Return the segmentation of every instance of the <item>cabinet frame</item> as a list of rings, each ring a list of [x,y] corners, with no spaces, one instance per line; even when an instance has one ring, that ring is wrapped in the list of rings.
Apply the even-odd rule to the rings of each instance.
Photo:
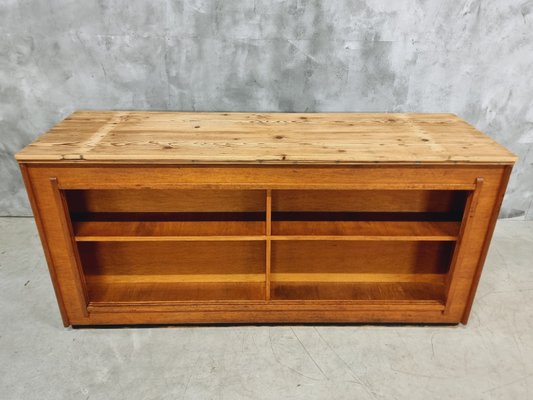
[[[134,164],[121,164],[61,162],[51,163],[24,162],[21,167],[45,252],[64,325],[219,323],[296,322],[366,322],[467,323],[468,317],[512,165],[448,165],[442,164],[408,165],[296,165],[181,165],[160,163]],[[64,195],[64,190],[83,189],[137,189],[141,188],[166,189],[256,189],[265,191],[265,245],[265,300],[217,301],[190,303],[165,302],[127,305],[99,305],[90,303]],[[446,301],[444,306],[421,302],[354,301],[270,300],[272,232],[272,191],[277,189],[386,190],[465,190],[470,191],[446,284]]]

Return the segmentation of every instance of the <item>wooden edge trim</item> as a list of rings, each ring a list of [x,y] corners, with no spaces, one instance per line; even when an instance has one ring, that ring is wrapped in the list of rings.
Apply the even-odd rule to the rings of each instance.
[[[474,217],[481,190],[484,182],[483,178],[478,177],[475,181],[475,188],[468,197],[467,203],[464,212],[458,237],[449,272],[448,271],[445,287],[446,297],[446,305],[443,314],[449,314],[451,306],[455,293],[454,277],[457,265],[459,264],[462,247],[463,243],[463,239],[470,227],[470,222]]]
[[[266,191],[266,223],[265,227],[266,231],[266,245],[265,243],[266,260],[265,269],[266,267],[265,280],[265,300],[268,301],[270,300],[271,264],[271,237],[272,215],[272,192],[269,188]]]
[[[68,213],[68,207],[63,193],[60,189],[57,177],[51,177],[50,181],[52,188],[56,205],[60,214],[60,223],[63,227],[63,231],[68,233],[69,237],[66,238],[67,242],[69,257],[75,268],[74,272],[76,276],[76,280],[75,284],[77,288],[82,306],[82,311],[84,318],[89,316],[87,307],[89,303],[88,297],[88,293],[84,274],[80,262],[72,226]]]
[[[98,164],[145,164],[201,165],[254,165],[258,164],[290,166],[293,165],[313,165],[320,166],[343,165],[371,165],[376,164],[376,160],[329,160],[289,159],[283,160],[282,157],[275,157],[258,160],[249,160],[243,159],[230,161],[217,159],[199,159],[192,156],[188,158],[175,158],[171,157],[154,160],[150,158],[138,155],[137,157],[127,156],[120,158],[107,156],[90,155],[89,157],[77,158],[65,158],[63,154],[29,154],[23,149],[15,154],[15,159],[22,162],[29,163],[40,163],[45,164],[62,163],[64,164],[71,163],[91,165]],[[447,160],[424,160],[423,164],[440,166],[467,165],[493,165],[497,166],[514,164],[519,158],[514,155],[502,156],[504,157],[489,158],[481,160],[465,160],[460,158]],[[408,160],[386,160],[378,164],[393,166],[416,165],[418,161]]]
[[[487,256],[490,243],[492,238],[499,213],[504,197],[513,166],[505,166],[505,172],[501,180],[497,198],[494,204],[489,226],[487,230],[480,256],[478,262],[468,298],[461,321],[463,324],[467,324],[470,314],[472,306],[479,283],[484,264]]]
[[[437,312],[441,313],[444,307],[442,303],[435,301],[420,302],[416,304],[401,301],[395,302],[386,301],[382,302],[375,302],[363,300],[357,301],[306,301],[275,301],[271,302],[259,301],[228,301],[212,303],[206,302],[175,302],[153,303],[149,302],[139,303],[124,303],[120,304],[103,302],[90,302],[89,307],[91,312],[114,313],[156,312],[171,313],[200,311],[217,313],[222,311],[229,312],[233,311],[242,312],[250,311],[255,312],[298,312],[302,311],[319,312],[325,311],[329,312],[344,311],[358,312],[367,310],[380,311],[388,311]]]
[[[460,183],[454,184],[397,184],[393,183],[373,184],[359,184],[313,183],[305,184],[293,183],[281,184],[273,182],[251,183],[192,183],[176,182],[160,183],[156,184],[150,183],[143,184],[142,186],[118,183],[108,183],[104,182],[94,182],[90,184],[61,184],[60,189],[82,190],[89,189],[101,190],[106,189],[205,189],[266,190],[267,188],[273,190],[377,190],[475,190],[475,184],[464,184]]]
[[[37,204],[36,204],[33,187],[29,174],[27,165],[19,163],[19,165],[30,203],[40,239],[42,243],[44,253],[52,284],[56,297],[57,302],[64,327],[67,327],[71,325],[61,291],[58,278],[56,273],[52,256],[50,251],[50,247],[45,233],[43,224]]]

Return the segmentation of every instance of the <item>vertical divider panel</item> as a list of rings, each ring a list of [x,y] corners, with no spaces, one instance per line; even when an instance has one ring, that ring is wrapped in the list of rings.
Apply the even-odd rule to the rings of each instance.
[[[81,264],[76,243],[74,238],[74,234],[71,222],[67,203],[64,192],[60,190],[57,178],[54,177],[50,179],[57,208],[60,214],[60,223],[63,227],[63,231],[69,236],[66,239],[69,252],[69,258],[71,259],[71,263],[75,266],[75,272],[77,276],[76,283],[77,288],[80,295],[80,300],[83,306],[82,308],[84,317],[88,317],[87,305],[89,304],[87,287],[84,273]]]
[[[266,241],[265,245],[266,247],[265,251],[266,255],[266,260],[265,267],[266,265],[265,284],[265,300],[268,301],[270,300],[270,284],[271,262],[271,240],[272,204],[272,194],[270,189],[266,189],[266,222],[265,226],[266,230]]]
[[[467,203],[464,211],[460,229],[450,267],[449,271],[446,278],[445,287],[446,304],[443,313],[445,314],[449,313],[451,300],[452,302],[455,289],[454,284],[458,281],[454,277],[456,266],[460,263],[464,253],[461,250],[464,237],[468,231],[470,226],[470,222],[474,217],[479,197],[483,184],[483,178],[476,178],[475,187],[468,197]]]

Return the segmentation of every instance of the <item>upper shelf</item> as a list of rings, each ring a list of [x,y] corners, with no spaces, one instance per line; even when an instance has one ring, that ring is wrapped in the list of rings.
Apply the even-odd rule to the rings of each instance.
[[[212,113],[101,111],[80,111],[74,113],[16,155],[18,161],[53,161],[122,162],[217,163],[264,163],[283,164],[306,163],[324,164],[397,163],[487,163],[510,164],[517,160],[514,155],[496,142],[453,114],[317,113]]]
[[[300,240],[310,240],[327,237],[332,240],[338,240],[343,238],[347,240],[401,240],[424,241],[455,241],[459,236],[460,222],[452,221],[272,221],[272,228],[273,240],[292,240],[296,237]]]

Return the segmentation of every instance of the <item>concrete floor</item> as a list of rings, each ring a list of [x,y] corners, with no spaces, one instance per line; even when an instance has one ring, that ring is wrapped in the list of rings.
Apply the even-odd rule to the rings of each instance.
[[[533,222],[499,221],[469,324],[455,327],[405,326],[279,326],[182,327],[123,329],[66,329],[62,327],[33,218],[0,218],[0,399],[129,399],[364,399],[533,399]]]

